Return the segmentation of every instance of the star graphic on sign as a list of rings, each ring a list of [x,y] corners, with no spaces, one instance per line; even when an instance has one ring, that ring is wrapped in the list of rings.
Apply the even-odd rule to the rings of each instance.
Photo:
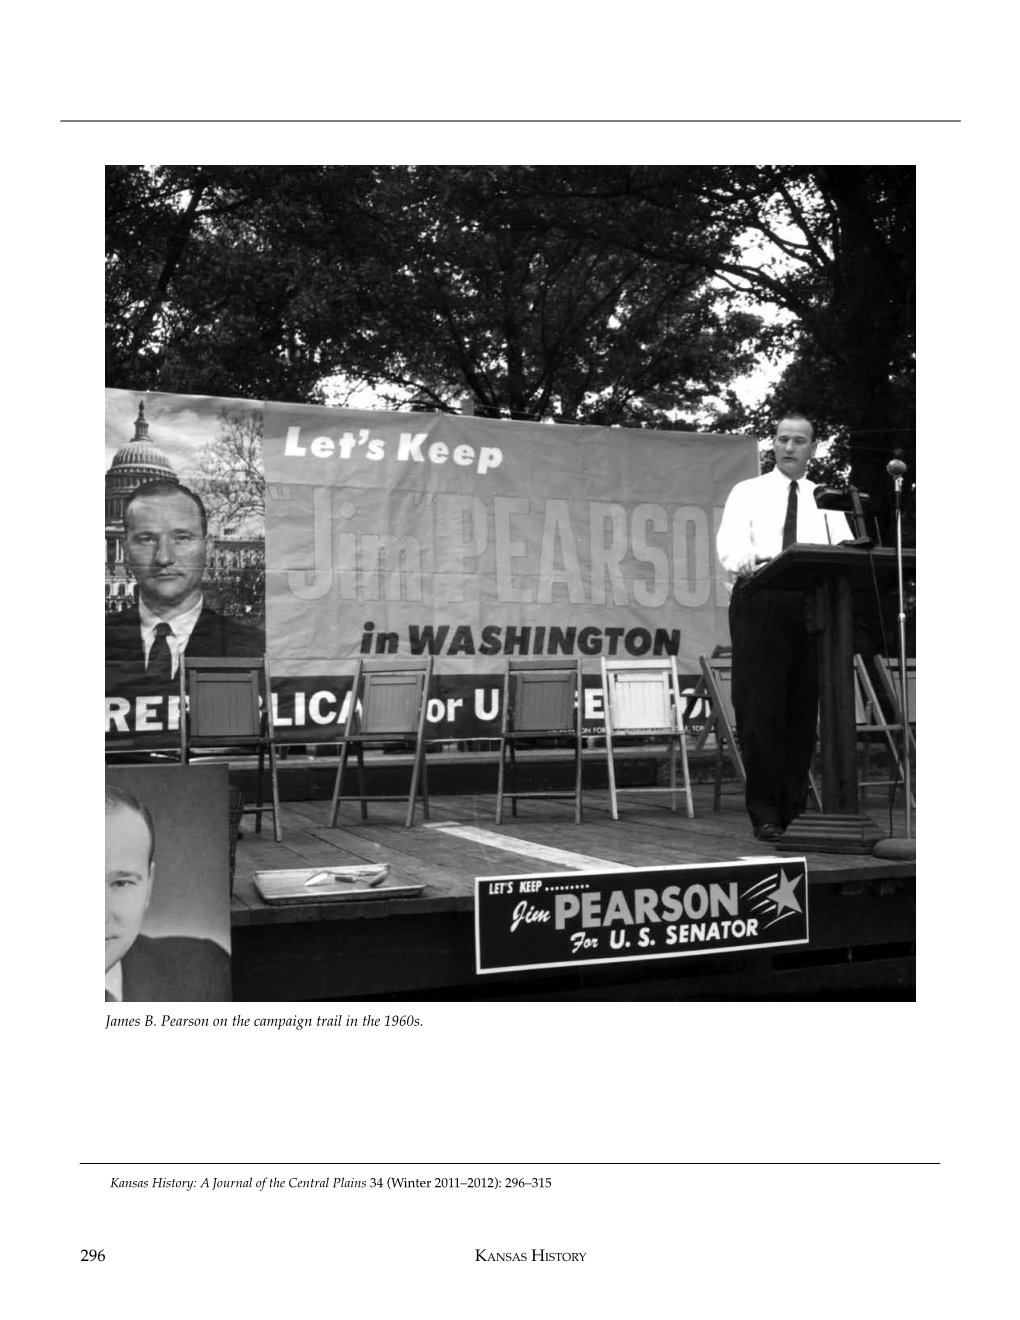
[[[792,881],[787,877],[785,870],[780,869],[780,883],[769,896],[776,906],[777,912],[786,909],[798,912],[802,911],[801,905],[794,893],[794,889],[803,876],[798,874]]]

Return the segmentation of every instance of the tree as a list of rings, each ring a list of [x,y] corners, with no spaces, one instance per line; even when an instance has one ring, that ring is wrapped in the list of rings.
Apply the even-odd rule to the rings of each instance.
[[[264,623],[265,613],[265,573],[264,550],[256,560],[239,568],[215,566],[208,570],[205,585],[212,604],[222,614],[244,618],[253,623]]]
[[[233,410],[225,408],[221,410],[217,436],[201,453],[187,482],[201,495],[211,522],[222,529],[230,528],[238,535],[245,535],[247,525],[253,525],[254,534],[262,535],[265,514],[265,482],[262,451],[263,416],[260,410]]]
[[[482,415],[667,425],[684,412],[693,416],[748,364],[757,318],[721,309],[703,271],[717,241],[696,201],[684,215],[702,268],[692,262],[663,264],[613,247],[562,222],[575,198],[557,195],[552,185],[571,171],[522,167],[402,168],[207,167],[187,169],[115,167],[109,186],[109,380],[117,386],[321,401],[324,380],[334,373],[369,384],[394,405],[454,409],[466,393]]]
[[[913,167],[870,167],[818,166],[804,176],[792,171],[772,182],[779,200],[775,205],[802,237],[795,251],[799,270],[786,301],[799,315],[793,337],[794,357],[779,383],[775,403],[781,408],[797,400],[845,443],[850,465],[850,480],[872,494],[877,513],[887,532],[892,531],[891,484],[884,467],[894,455],[906,459],[913,477],[916,471],[915,396],[915,183]]]
[[[627,252],[655,260],[667,268],[699,269],[727,290],[732,306],[779,313],[761,326],[754,348],[763,357],[793,356],[771,398],[743,420],[759,434],[767,434],[778,413],[793,406],[809,414],[835,443],[834,462],[849,461],[851,480],[884,498],[889,489],[885,465],[897,450],[915,467],[914,404],[915,179],[913,167],[824,166],[804,167],[634,167],[594,169],[567,223]],[[706,209],[718,240],[706,262],[691,246],[689,227],[684,222],[693,202]]]
[[[220,612],[262,621],[265,609],[265,482],[262,455],[263,416],[260,410],[223,408],[215,438],[200,454],[193,468],[184,474],[185,483],[202,497],[215,543],[207,567],[205,582],[210,598]]]
[[[342,350],[349,327],[362,324],[362,288],[373,288],[373,229],[362,202],[375,183],[373,171],[356,167],[159,167],[115,166],[107,170],[107,381],[113,387],[202,393],[223,396],[319,401],[318,382],[343,366]]]
[[[394,254],[395,277],[376,306],[373,341],[353,344],[349,365],[398,404],[411,394],[432,407],[451,408],[467,392],[478,415],[636,425],[667,409],[696,411],[750,360],[743,345],[757,324],[753,317],[722,318],[702,272],[689,263],[664,270],[661,264],[611,245],[567,222],[574,197],[553,190],[565,170],[522,166],[389,170],[374,199],[386,214],[386,234]]]
[[[366,383],[390,406],[458,410],[466,394],[481,415],[770,432],[775,412],[794,406],[811,415],[834,445],[830,472],[848,462],[852,480],[882,497],[889,491],[884,466],[897,449],[914,468],[914,170],[909,167],[832,166],[296,167],[111,167],[108,177],[108,380],[116,386],[322,403],[330,377]],[[758,411],[744,410],[730,387],[755,361],[788,361],[776,390]]]

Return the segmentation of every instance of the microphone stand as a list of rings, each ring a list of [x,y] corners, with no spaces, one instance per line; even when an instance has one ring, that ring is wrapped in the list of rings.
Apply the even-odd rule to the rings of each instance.
[[[886,467],[894,482],[897,576],[898,580],[899,675],[904,771],[905,813],[905,838],[880,840],[873,849],[874,856],[904,860],[915,860],[916,846],[912,825],[911,790],[912,781],[910,759],[909,714],[907,695],[906,628],[903,569],[902,522],[901,492],[906,465],[901,459],[892,459]]]

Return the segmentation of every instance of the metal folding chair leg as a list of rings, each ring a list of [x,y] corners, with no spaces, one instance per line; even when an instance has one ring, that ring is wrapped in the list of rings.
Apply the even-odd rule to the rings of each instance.
[[[611,729],[607,718],[605,733],[607,756],[608,783],[610,794],[611,817],[614,821],[619,819],[613,743]]]
[[[331,827],[336,827],[339,808],[340,791],[342,778],[346,768],[350,745],[346,740],[340,746],[337,775],[335,779],[330,810],[329,823]]]
[[[274,840],[281,843],[283,837],[280,819],[280,805],[276,748],[273,742],[269,742],[269,749],[270,775],[273,812]]]

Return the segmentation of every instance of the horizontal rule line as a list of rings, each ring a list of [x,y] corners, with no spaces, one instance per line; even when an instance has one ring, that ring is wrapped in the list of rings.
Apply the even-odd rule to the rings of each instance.
[[[657,124],[742,123],[757,124],[792,123],[872,124],[903,123],[959,124],[963,121],[958,118],[895,118],[773,119],[313,119],[146,119],[62,118],[58,122],[71,124],[102,123],[195,123],[271,123],[294,124],[319,123],[352,124],[501,124],[545,124],[549,123],[578,124]]]
[[[285,1167],[291,1165],[310,1167],[426,1167],[432,1165],[455,1167],[657,1167],[888,1167],[940,1166],[942,1161],[761,1161],[755,1162],[733,1161],[631,1162],[563,1162],[541,1161],[513,1162],[497,1160],[478,1162],[445,1161],[440,1159],[425,1161],[315,1161],[296,1159],[288,1161],[120,1161],[79,1161],[80,1167],[108,1167],[114,1164],[120,1167],[150,1166],[173,1167]]]

